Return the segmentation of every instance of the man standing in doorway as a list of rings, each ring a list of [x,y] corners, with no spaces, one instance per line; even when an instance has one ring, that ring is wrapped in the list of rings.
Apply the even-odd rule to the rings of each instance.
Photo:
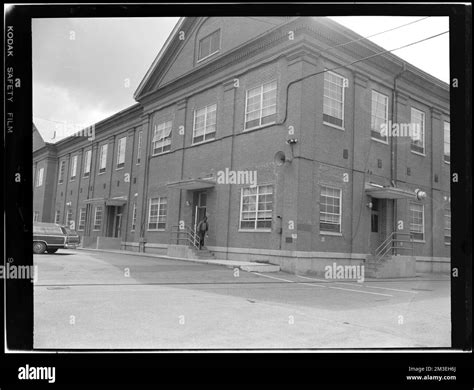
[[[199,236],[199,249],[202,249],[203,245],[204,247],[204,242],[205,236],[208,230],[209,226],[209,225],[207,221],[207,216],[205,216],[199,223],[197,227],[197,231]]]

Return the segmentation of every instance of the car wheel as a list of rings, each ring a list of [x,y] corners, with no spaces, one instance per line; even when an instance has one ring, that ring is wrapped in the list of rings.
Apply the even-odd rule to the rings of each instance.
[[[52,254],[57,252],[58,248],[48,248],[47,251],[48,253]]]
[[[40,254],[44,253],[46,249],[46,245],[42,242],[34,242],[33,245],[33,252],[36,254]]]

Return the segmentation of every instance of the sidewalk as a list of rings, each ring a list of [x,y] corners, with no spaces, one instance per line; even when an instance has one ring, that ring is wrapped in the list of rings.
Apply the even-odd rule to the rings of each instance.
[[[200,263],[225,266],[229,268],[237,268],[249,272],[276,272],[280,271],[280,266],[276,265],[252,262],[231,260],[205,259],[193,259],[177,257],[173,257],[165,255],[142,252],[138,252],[123,250],[119,250],[87,248],[78,247],[77,250],[113,253],[143,257],[158,258],[164,259],[184,261],[196,263]]]

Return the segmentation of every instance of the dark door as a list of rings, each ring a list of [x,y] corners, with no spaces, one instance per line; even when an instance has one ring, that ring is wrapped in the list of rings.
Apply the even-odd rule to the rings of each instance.
[[[371,231],[370,235],[371,247],[371,251],[373,254],[382,242],[381,231],[381,206],[382,202],[378,199],[372,197],[371,222]]]
[[[207,200],[207,194],[208,193],[200,191],[202,192],[196,192],[194,195],[194,208],[193,217],[194,231],[196,231],[197,227],[197,226],[202,219],[206,216]]]

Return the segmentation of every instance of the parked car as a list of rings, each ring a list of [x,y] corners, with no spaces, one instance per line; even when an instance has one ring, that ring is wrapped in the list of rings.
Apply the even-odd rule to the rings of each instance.
[[[33,225],[33,252],[36,254],[41,254],[45,252],[54,253],[59,249],[75,249],[80,242],[80,237],[75,231],[68,228],[68,227],[59,225],[54,223],[34,222]]]

